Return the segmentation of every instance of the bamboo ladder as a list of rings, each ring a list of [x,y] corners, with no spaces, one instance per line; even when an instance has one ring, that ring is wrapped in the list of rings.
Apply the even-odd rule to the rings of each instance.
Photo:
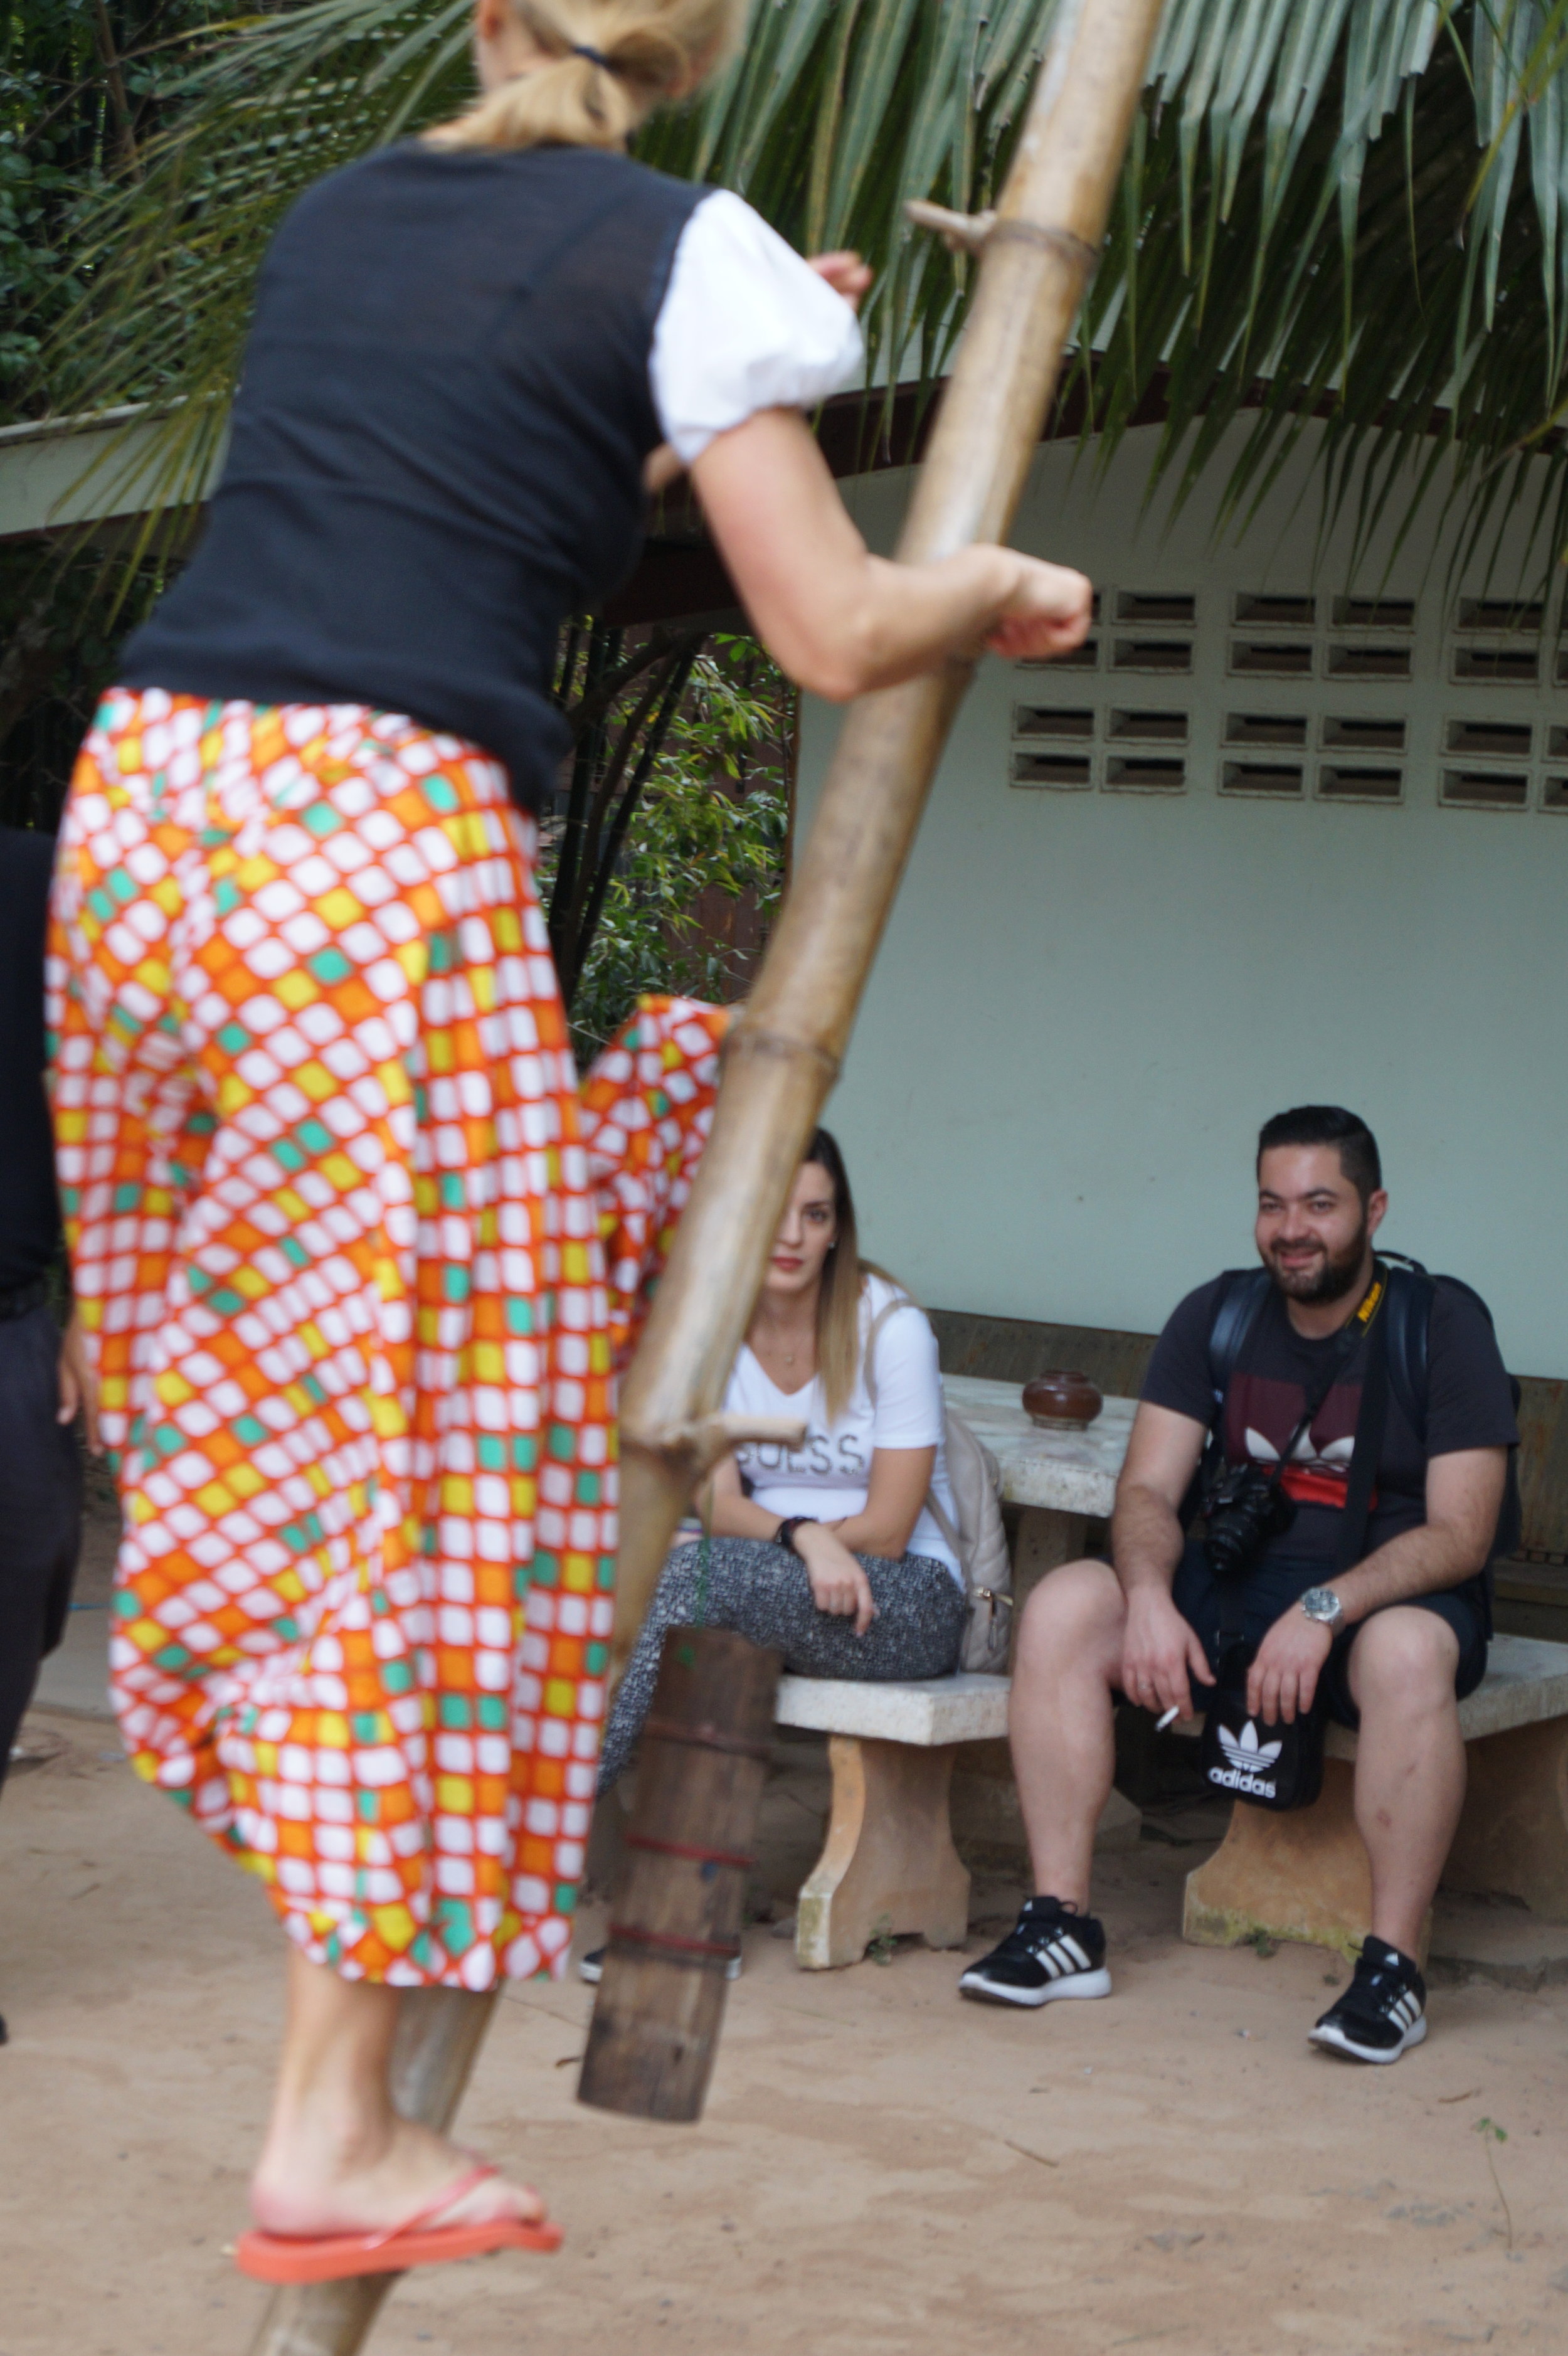
[[[859,699],[847,717],[797,874],[751,1001],[731,1034],[714,1129],[622,1399],[623,1505],[613,1667],[624,1667],[693,1486],[729,1447],[733,1434],[717,1411],[805,1146],[833,1082],[951,723],[973,674],[973,661],[953,659],[941,671]],[[971,220],[920,206],[915,217],[980,254],[978,284],[898,548],[901,562],[934,561],[976,542],[1005,541],[1040,435],[1061,356],[1098,252],[1164,0],[1063,0],[997,212]],[[400,2109],[441,2128],[454,2114],[496,1997],[441,1989],[406,1997],[393,2077]],[[279,2291],[270,2305],[251,2356],[356,2356],[392,2276]]]

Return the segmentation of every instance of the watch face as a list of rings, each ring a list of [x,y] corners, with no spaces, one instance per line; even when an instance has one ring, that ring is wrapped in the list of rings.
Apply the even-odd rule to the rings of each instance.
[[[1331,1590],[1318,1586],[1306,1590],[1301,1599],[1302,1607],[1307,1617],[1320,1622],[1331,1622],[1339,1617],[1342,1609],[1340,1599]]]

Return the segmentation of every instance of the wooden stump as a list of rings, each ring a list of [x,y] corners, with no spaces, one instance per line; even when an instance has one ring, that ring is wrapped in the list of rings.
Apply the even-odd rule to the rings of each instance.
[[[729,1630],[674,1628],[667,1633],[655,1696],[640,1744],[636,1795],[609,1925],[606,1954],[578,2090],[579,2099],[598,2107],[666,2121],[699,2118],[714,2062],[725,2000],[727,1964],[738,1954],[761,1795],[770,1755],[773,1705],[783,1658]]]
[[[899,1742],[836,1735],[830,1738],[832,1811],[822,1857],[799,1894],[796,1935],[796,1960],[807,1970],[841,1966],[859,1961],[876,1936],[920,1933],[933,1947],[960,1947],[966,1934],[970,1878],[954,1847],[949,1820],[949,1791],[956,1746],[917,1747]]]

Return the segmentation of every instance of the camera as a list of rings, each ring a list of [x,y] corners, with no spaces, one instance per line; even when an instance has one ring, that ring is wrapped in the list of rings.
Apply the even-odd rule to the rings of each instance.
[[[1264,1545],[1290,1529],[1296,1516],[1296,1505],[1280,1485],[1277,1468],[1266,1468],[1250,1462],[1228,1469],[1216,1486],[1207,1507],[1205,1547],[1207,1559],[1216,1580],[1225,1583],[1243,1579]]]

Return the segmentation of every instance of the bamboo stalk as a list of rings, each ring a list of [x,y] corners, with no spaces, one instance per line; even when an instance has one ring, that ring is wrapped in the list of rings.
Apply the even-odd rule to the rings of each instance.
[[[622,1534],[612,1667],[624,1665],[699,1468],[684,1436],[717,1406],[745,1331],[799,1160],[833,1082],[955,712],[971,679],[973,663],[955,659],[941,671],[858,701],[843,726],[811,834],[751,1002],[731,1033],[714,1128],[622,1400]],[[981,256],[977,289],[896,553],[904,562],[930,561],[1007,534],[1038,444],[1064,347],[1099,250],[1163,0],[1066,0],[995,220],[973,224]]]
[[[798,1161],[834,1078],[946,735],[974,666],[955,660],[939,674],[860,700],[842,730],[817,818],[749,1008],[731,1036],[715,1126],[623,1399],[622,1537],[613,1658],[624,1665],[692,1486],[712,1463],[720,1432],[715,1412],[746,1327]],[[1042,426],[1063,348],[1098,250],[1163,0],[1065,0],[994,225],[984,241],[976,293],[897,554],[921,562],[1007,534]],[[399,2107],[441,2126],[455,2110],[488,2014],[485,2000],[438,1990],[406,2000]],[[387,2286],[371,2278],[277,2296],[252,2356],[356,2356]]]
[[[454,2115],[496,2000],[494,1992],[478,1995],[457,1989],[410,1989],[402,1997],[391,2065],[391,2090],[394,2105],[402,2115],[444,2132]],[[382,2274],[275,2291],[267,2307],[251,2356],[357,2356],[385,2296],[400,2277]]]

